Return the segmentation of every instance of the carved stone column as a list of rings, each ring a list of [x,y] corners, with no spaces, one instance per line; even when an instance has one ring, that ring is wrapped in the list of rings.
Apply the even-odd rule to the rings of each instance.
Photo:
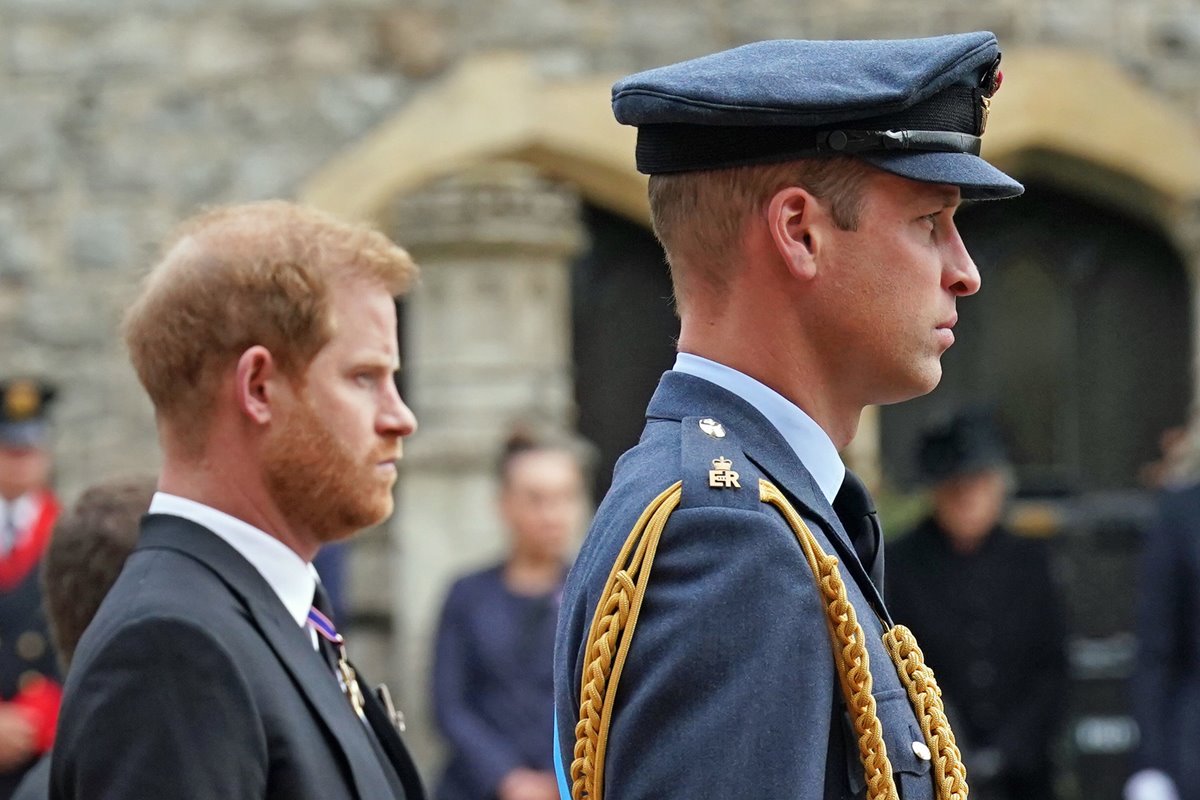
[[[395,214],[395,238],[412,253],[421,268],[420,281],[406,303],[403,339],[406,397],[420,422],[418,432],[406,442],[392,535],[394,559],[390,581],[396,627],[395,672],[413,746],[427,759],[433,755],[428,687],[432,638],[447,584],[457,575],[500,558],[505,544],[495,508],[495,464],[501,444],[517,421],[541,429],[566,430],[572,427],[574,412],[571,358],[570,266],[584,239],[576,193],[548,181],[527,165],[499,162],[436,183],[400,201]]]

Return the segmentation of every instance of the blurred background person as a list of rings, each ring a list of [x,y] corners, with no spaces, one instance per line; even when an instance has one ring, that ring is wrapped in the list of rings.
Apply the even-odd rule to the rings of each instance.
[[[349,620],[348,605],[348,574],[347,561],[349,554],[349,545],[343,541],[325,545],[313,559],[312,564],[319,576],[329,600],[331,612],[330,616],[336,625],[345,625]]]
[[[49,633],[42,609],[37,570],[58,513],[58,504],[50,485],[51,466],[48,411],[56,393],[53,387],[27,377],[0,381],[0,701],[0,800],[9,798],[27,771],[53,742],[61,691],[54,655],[49,644]]]
[[[1051,753],[1066,703],[1066,630],[1062,604],[1052,578],[1044,542],[1017,537],[1001,521],[1012,480],[1001,436],[990,416],[978,411],[963,411],[922,434],[918,456],[921,475],[931,486],[932,511],[909,535],[889,546],[885,586],[889,608],[897,622],[913,629],[941,686],[969,773],[973,800],[1042,800],[1055,797]]]
[[[587,505],[581,456],[570,443],[516,434],[507,442],[498,464],[499,489],[498,512],[509,537],[509,552],[502,563],[458,579],[449,590],[437,634],[434,660],[433,693],[436,718],[450,749],[448,765],[436,793],[438,800],[555,800],[558,796],[553,770],[553,647],[558,609],[569,560],[585,523]]]
[[[1139,744],[1133,760],[1134,771],[1125,786],[1125,800],[1200,800],[1200,760],[1193,754],[1200,741],[1200,482],[1196,481],[1197,444],[1186,434],[1173,430],[1164,435],[1164,462],[1176,466],[1164,474],[1156,522],[1148,529],[1143,545],[1137,591],[1136,632],[1139,650],[1131,683],[1132,710],[1139,728]]]
[[[121,570],[138,537],[140,517],[146,513],[155,490],[155,479],[146,477],[105,481],[86,490],[70,510],[57,521],[45,553],[41,570],[42,601],[62,673],[67,673],[77,643]],[[12,796],[14,800],[46,800],[49,795],[49,758],[47,754],[30,770]]]

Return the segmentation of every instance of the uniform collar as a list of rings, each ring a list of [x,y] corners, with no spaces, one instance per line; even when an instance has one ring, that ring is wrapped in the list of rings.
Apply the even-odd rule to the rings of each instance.
[[[156,492],[148,510],[148,514],[167,514],[192,521],[211,531],[232,547],[255,568],[276,594],[292,618],[302,627],[306,625],[316,586],[316,570],[295,552],[271,535],[239,519],[204,504],[164,492]]]
[[[800,408],[764,384],[735,369],[697,355],[682,352],[677,354],[673,370],[709,381],[746,401],[767,419],[783,438],[816,482],[828,502],[832,502],[842,484],[846,470],[836,448],[825,431]]]

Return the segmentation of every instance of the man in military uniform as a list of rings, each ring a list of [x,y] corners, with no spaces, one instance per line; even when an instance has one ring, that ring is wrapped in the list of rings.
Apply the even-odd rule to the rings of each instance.
[[[70,510],[59,517],[44,556],[41,578],[45,610],[58,660],[64,673],[68,670],[78,642],[121,570],[138,537],[140,519],[146,513],[155,490],[155,480],[151,478],[106,480],[85,490]],[[50,759],[48,753],[30,769],[12,795],[13,800],[46,800],[49,795]]]
[[[41,607],[38,568],[58,512],[58,503],[48,485],[51,461],[47,446],[47,411],[55,393],[52,387],[34,380],[22,378],[0,381],[0,798],[8,798],[37,757],[51,748],[61,693],[53,651],[48,644],[48,629]]]
[[[1067,673],[1066,630],[1063,607],[1052,577],[1045,542],[1014,536],[1001,521],[1011,478],[1002,438],[992,419],[983,411],[965,410],[925,430],[917,454],[921,475],[931,488],[932,512],[914,530],[890,547],[887,601],[896,621],[911,628],[938,673],[971,777],[971,797],[980,800],[1051,800],[1054,796],[1050,754],[1063,715]]]
[[[675,368],[665,374],[651,400],[640,444],[624,455],[565,588],[555,658],[557,753],[562,795],[598,799],[601,770],[607,799],[729,797],[828,800],[878,795],[894,784],[901,800],[946,797],[945,758],[934,758],[882,638],[888,619],[880,594],[883,566],[879,527],[865,490],[837,455],[855,434],[863,407],[928,393],[941,379],[940,355],[953,343],[956,298],[977,292],[980,278],[952,218],[962,199],[1015,197],[1023,188],[977,156],[991,96],[1001,83],[995,36],[983,32],[918,40],[854,42],[768,41],[634,75],[613,87],[616,119],[638,127],[637,168],[648,175],[653,224],[670,264],[681,328]],[[797,516],[786,518],[768,505],[759,480],[774,484]],[[588,644],[608,626],[628,631],[618,650]],[[847,695],[855,696],[855,719],[873,722],[861,737],[849,728]],[[846,665],[848,648],[831,646],[831,632],[858,644],[854,665]],[[641,514],[667,497],[679,505],[669,517]],[[621,550],[644,528],[653,546]],[[638,570],[613,570],[630,553],[643,562]],[[840,574],[841,581],[814,582],[816,572]],[[610,596],[606,586],[635,587]]]

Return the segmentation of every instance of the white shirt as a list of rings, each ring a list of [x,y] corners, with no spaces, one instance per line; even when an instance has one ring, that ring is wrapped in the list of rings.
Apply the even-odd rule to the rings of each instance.
[[[306,626],[317,582],[316,570],[294,551],[266,532],[230,515],[198,502],[160,491],[153,496],[148,514],[166,514],[186,519],[201,525],[214,533],[236,550],[257,570],[279,598],[288,612],[300,627]]]
[[[0,554],[6,553],[19,544],[31,530],[41,509],[39,501],[42,492],[34,491],[24,494],[12,501],[7,501],[0,497]],[[9,531],[5,528],[10,522],[13,526],[13,540],[8,540]]]
[[[761,413],[777,430],[813,477],[827,500],[832,503],[844,479],[846,470],[835,446],[825,431],[800,408],[767,386],[737,370],[697,355],[680,352],[677,356],[673,369],[708,381],[740,397]]]

